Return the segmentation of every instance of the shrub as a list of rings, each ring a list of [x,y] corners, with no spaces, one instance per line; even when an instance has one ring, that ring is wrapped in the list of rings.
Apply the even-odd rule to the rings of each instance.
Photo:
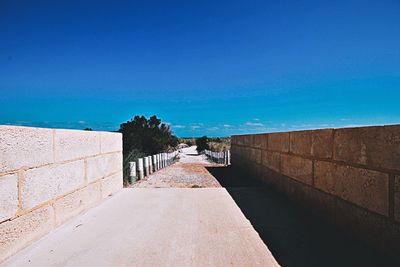
[[[196,142],[197,149],[196,147],[196,149],[199,153],[207,149],[209,149],[208,140],[207,136],[204,136],[200,138],[197,138],[195,142]]]
[[[129,154],[134,148],[148,155],[159,153],[175,147],[178,145],[178,141],[177,137],[173,135],[169,126],[164,123],[154,115],[148,119],[143,116],[136,116],[128,122],[121,124],[119,131],[123,134],[123,148],[124,154]]]
[[[123,163],[124,183],[127,184],[129,172],[129,162],[134,161],[141,157],[148,155],[152,155],[173,149],[178,145],[178,139],[172,132],[169,126],[164,123],[154,115],[148,119],[143,116],[136,116],[129,121],[121,124],[118,132],[121,132],[123,136],[123,157],[124,155]]]

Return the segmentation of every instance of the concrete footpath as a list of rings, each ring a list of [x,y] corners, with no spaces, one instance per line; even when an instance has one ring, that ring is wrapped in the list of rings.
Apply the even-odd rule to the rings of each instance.
[[[277,262],[283,266],[307,267],[314,266],[400,266],[368,246],[337,229],[314,214],[298,205],[251,175],[230,167],[225,167],[210,162],[202,155],[197,154],[194,147],[182,149],[179,161],[144,179],[130,188],[126,188],[106,200],[98,206],[72,220],[14,256],[0,266],[175,266],[278,266]]]
[[[195,145],[191,147],[183,148],[179,154],[179,160],[172,165],[157,172],[134,184],[133,187],[148,188],[182,188],[221,187],[218,181],[206,168],[222,166],[209,161],[205,155],[198,155]]]
[[[74,219],[6,261],[0,266],[279,266],[257,233],[238,207],[227,191],[223,188],[200,188],[196,189],[182,188],[126,188],[97,207]]]

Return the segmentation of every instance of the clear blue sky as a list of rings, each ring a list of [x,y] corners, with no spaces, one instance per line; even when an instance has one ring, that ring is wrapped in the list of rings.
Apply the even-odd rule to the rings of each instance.
[[[400,1],[392,1],[141,1],[12,1],[0,0],[0,124],[9,124],[82,129],[86,127],[101,130],[113,130],[136,114],[151,115],[156,114],[171,125],[174,132],[180,136],[196,136],[206,134],[212,136],[257,132],[266,132],[302,129],[400,123]]]

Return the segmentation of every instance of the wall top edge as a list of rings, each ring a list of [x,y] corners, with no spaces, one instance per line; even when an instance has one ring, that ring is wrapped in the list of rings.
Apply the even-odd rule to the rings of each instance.
[[[380,125],[360,126],[349,127],[335,128],[321,128],[315,129],[299,130],[287,131],[267,132],[259,133],[247,134],[243,134],[233,135],[230,137],[254,136],[257,135],[262,135],[278,133],[285,133],[304,132],[322,131],[325,130],[344,130],[349,129],[347,130],[358,129],[368,129],[379,128],[383,128],[400,127],[400,124],[389,124],[387,125]]]
[[[19,129],[24,130],[22,129],[36,130],[34,129],[41,130],[47,130],[66,131],[76,132],[93,133],[99,133],[112,134],[121,135],[123,134],[118,132],[104,131],[88,131],[76,129],[72,129],[56,128],[35,127],[31,126],[25,126],[7,125],[0,125],[0,130],[3,129]]]

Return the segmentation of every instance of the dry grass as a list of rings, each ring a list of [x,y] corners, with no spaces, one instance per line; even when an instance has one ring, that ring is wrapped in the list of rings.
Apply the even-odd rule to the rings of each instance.
[[[230,150],[230,143],[224,142],[209,142],[208,144],[210,148],[211,151],[220,152],[228,150]]]

